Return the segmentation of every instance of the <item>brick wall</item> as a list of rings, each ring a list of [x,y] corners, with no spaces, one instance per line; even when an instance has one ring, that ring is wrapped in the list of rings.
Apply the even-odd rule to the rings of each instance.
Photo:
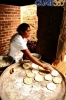
[[[20,24],[20,7],[19,6],[9,5],[4,4],[0,4],[0,55],[6,55],[8,50],[9,50],[9,45],[11,37],[16,31],[17,26]]]

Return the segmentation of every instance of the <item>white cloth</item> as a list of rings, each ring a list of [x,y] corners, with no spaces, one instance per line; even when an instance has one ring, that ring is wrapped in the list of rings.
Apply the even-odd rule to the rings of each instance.
[[[11,39],[10,48],[9,55],[12,56],[16,63],[17,62],[21,59],[22,59],[23,55],[23,52],[20,50],[24,50],[27,49],[27,44],[26,46],[27,42],[27,39],[24,38],[24,40],[21,35],[17,34],[12,38],[14,39]]]

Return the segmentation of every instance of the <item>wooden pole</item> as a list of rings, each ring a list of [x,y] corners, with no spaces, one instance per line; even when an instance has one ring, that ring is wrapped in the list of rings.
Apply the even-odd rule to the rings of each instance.
[[[59,62],[64,60],[64,55],[66,55],[66,4],[65,2],[64,7],[63,18],[60,29],[60,35],[59,35],[57,48],[56,57],[55,63],[58,64]]]

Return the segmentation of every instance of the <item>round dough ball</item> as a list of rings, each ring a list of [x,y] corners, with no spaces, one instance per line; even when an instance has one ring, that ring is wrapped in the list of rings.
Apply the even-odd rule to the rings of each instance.
[[[52,83],[47,84],[47,89],[51,90],[51,91],[56,89],[56,84],[55,84],[51,82]]]
[[[23,80],[25,84],[31,84],[32,83],[32,79],[27,77],[25,78],[23,79],[25,80]]]
[[[55,77],[54,79],[53,77],[53,82],[57,84],[60,84],[62,82],[62,78],[60,77]]]
[[[45,76],[45,80],[49,80],[48,81],[52,80],[52,78],[51,74],[46,74]]]

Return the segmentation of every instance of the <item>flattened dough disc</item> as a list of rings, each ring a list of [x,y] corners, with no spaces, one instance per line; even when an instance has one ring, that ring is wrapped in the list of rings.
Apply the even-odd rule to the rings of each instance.
[[[45,69],[40,66],[39,65],[39,70],[44,71]]]
[[[29,73],[28,71],[27,76],[31,78],[34,77],[34,73],[30,72]]]
[[[37,69],[38,69],[38,65],[34,63],[32,63],[32,68]]]
[[[46,74],[45,76],[45,80],[49,80],[48,81],[52,80],[52,78],[51,74]]]
[[[51,90],[51,91],[56,89],[56,84],[55,84],[51,82],[52,83],[47,84],[47,89]]]
[[[32,83],[32,79],[27,77],[25,78],[23,79],[25,80],[23,80],[25,84],[31,84]]]
[[[44,79],[42,75],[38,74],[35,76],[35,80],[40,82],[41,81],[45,80]]]
[[[57,84],[60,84],[62,82],[62,78],[60,77],[55,77],[54,79],[53,77],[53,82]]]
[[[46,74],[44,72],[40,71],[39,70],[39,74],[44,76]]]
[[[58,71],[54,70],[55,71],[52,71],[51,75],[54,76],[58,76],[59,75]]]
[[[32,69],[32,73],[37,74],[38,72],[38,70],[34,69]]]

